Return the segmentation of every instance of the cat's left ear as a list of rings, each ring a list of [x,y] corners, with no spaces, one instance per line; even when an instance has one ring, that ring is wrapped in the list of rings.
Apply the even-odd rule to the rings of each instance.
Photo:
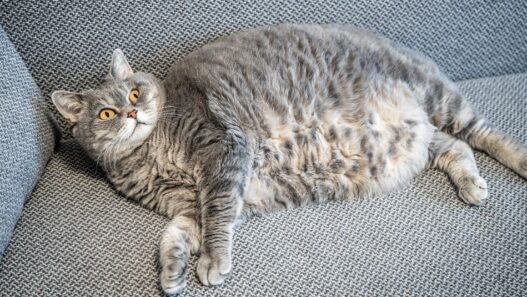
[[[80,118],[86,109],[86,102],[83,101],[80,93],[77,93],[65,91],[54,91],[51,96],[53,102],[57,109],[66,119],[72,123],[76,123]]]
[[[106,79],[124,80],[132,76],[133,74],[132,68],[130,67],[124,54],[121,49],[116,49],[113,53],[112,59],[109,72]]]

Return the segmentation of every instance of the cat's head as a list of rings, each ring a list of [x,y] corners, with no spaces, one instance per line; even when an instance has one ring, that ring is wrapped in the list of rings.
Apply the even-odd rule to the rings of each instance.
[[[164,92],[160,81],[150,74],[139,72],[133,72],[121,50],[117,49],[113,54],[109,72],[105,82],[99,88],[87,90],[77,93],[65,91],[55,91],[52,95],[52,99],[59,112],[73,125],[72,131],[73,135],[86,150],[94,157],[109,157],[124,151],[132,149],[142,144],[151,134],[158,120],[158,112],[162,107],[164,100]]]

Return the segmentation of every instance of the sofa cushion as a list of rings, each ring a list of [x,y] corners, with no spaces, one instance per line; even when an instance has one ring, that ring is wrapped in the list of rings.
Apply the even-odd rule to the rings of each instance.
[[[487,180],[490,190],[488,202],[482,207],[469,207],[459,200],[452,185],[445,174],[434,170],[428,170],[400,191],[376,198],[352,202],[323,204],[253,219],[240,227],[234,238],[232,274],[222,286],[211,288],[200,285],[196,275],[196,257],[192,257],[187,273],[188,285],[182,296],[491,296],[521,296],[527,289],[527,182],[486,155],[477,152],[476,157],[483,177]],[[158,280],[158,242],[167,220],[116,194],[103,176],[73,141],[63,143],[51,161],[25,209],[0,267],[0,296],[161,296]],[[461,82],[461,87],[471,101],[499,128],[513,135],[523,142],[527,143],[527,74],[514,75]]]
[[[10,238],[25,201],[30,195],[38,179],[54,148],[54,131],[50,115],[43,101],[39,90],[27,69],[24,63],[7,37],[4,31],[0,27],[0,162],[1,166],[0,173],[0,259]]]
[[[100,65],[107,65],[114,48],[121,47],[135,69],[151,72],[160,77],[164,77],[169,67],[177,60],[199,46],[220,36],[245,28],[285,22],[310,23],[343,23],[373,29],[414,49],[422,51],[436,61],[452,79],[457,80],[522,72],[527,72],[527,28],[525,21],[527,17],[527,6],[524,1],[373,1],[355,0],[325,1],[316,0],[304,1],[273,0],[243,1],[232,0],[206,1],[114,1],[110,4],[104,1],[91,1],[76,0],[72,1],[0,1],[0,21],[28,64],[39,86],[48,99],[52,91],[59,89],[74,91],[99,84],[108,70]],[[67,123],[57,114],[60,124],[66,132],[64,137],[69,137]]]

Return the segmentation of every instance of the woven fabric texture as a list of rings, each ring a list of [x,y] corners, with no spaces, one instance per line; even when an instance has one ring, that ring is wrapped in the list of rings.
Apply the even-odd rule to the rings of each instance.
[[[43,101],[39,90],[24,63],[7,37],[4,31],[0,27],[0,162],[1,166],[0,171],[0,260],[5,247],[8,243],[25,201],[30,195],[52,153],[54,146],[52,126],[50,122],[51,118]]]
[[[477,152],[476,157],[482,174],[490,188],[490,198],[483,207],[469,207],[460,201],[446,175],[434,170],[426,171],[405,188],[385,196],[353,202],[323,204],[253,219],[240,227],[234,238],[232,274],[222,286],[212,288],[200,285],[195,272],[197,258],[193,256],[187,273],[188,285],[181,296],[522,296],[527,289],[527,182],[486,155]],[[71,140],[62,145],[49,164],[25,209],[0,267],[0,296],[161,296],[158,280],[158,242],[167,220],[117,195],[102,175]],[[471,101],[498,127],[527,144],[527,74],[523,74],[460,82],[461,87]]]
[[[273,0],[245,1],[231,0],[209,1],[161,1],[122,1],[16,1],[0,0],[0,21],[27,63],[44,95],[49,98],[52,91],[59,89],[78,90],[99,84],[106,73],[112,51],[118,47],[122,48],[135,69],[151,72],[160,77],[164,77],[169,67],[176,61],[194,49],[220,36],[245,28],[286,22],[305,23],[340,23],[373,29],[400,43],[421,51],[435,60],[453,80],[458,80],[523,72],[527,72],[527,1],[516,0],[508,1],[417,1],[346,0],[330,1],[311,0],[303,1]],[[66,131],[65,138],[70,136],[68,128],[62,117],[58,116],[62,128]]]

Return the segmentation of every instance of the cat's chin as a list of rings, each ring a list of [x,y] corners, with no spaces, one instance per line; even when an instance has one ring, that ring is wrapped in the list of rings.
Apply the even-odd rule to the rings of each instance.
[[[135,126],[135,127],[132,131],[131,135],[128,138],[128,140],[129,144],[134,145],[139,145],[143,143],[149,136],[151,133],[153,129],[153,125],[148,124],[140,122],[138,122]]]

